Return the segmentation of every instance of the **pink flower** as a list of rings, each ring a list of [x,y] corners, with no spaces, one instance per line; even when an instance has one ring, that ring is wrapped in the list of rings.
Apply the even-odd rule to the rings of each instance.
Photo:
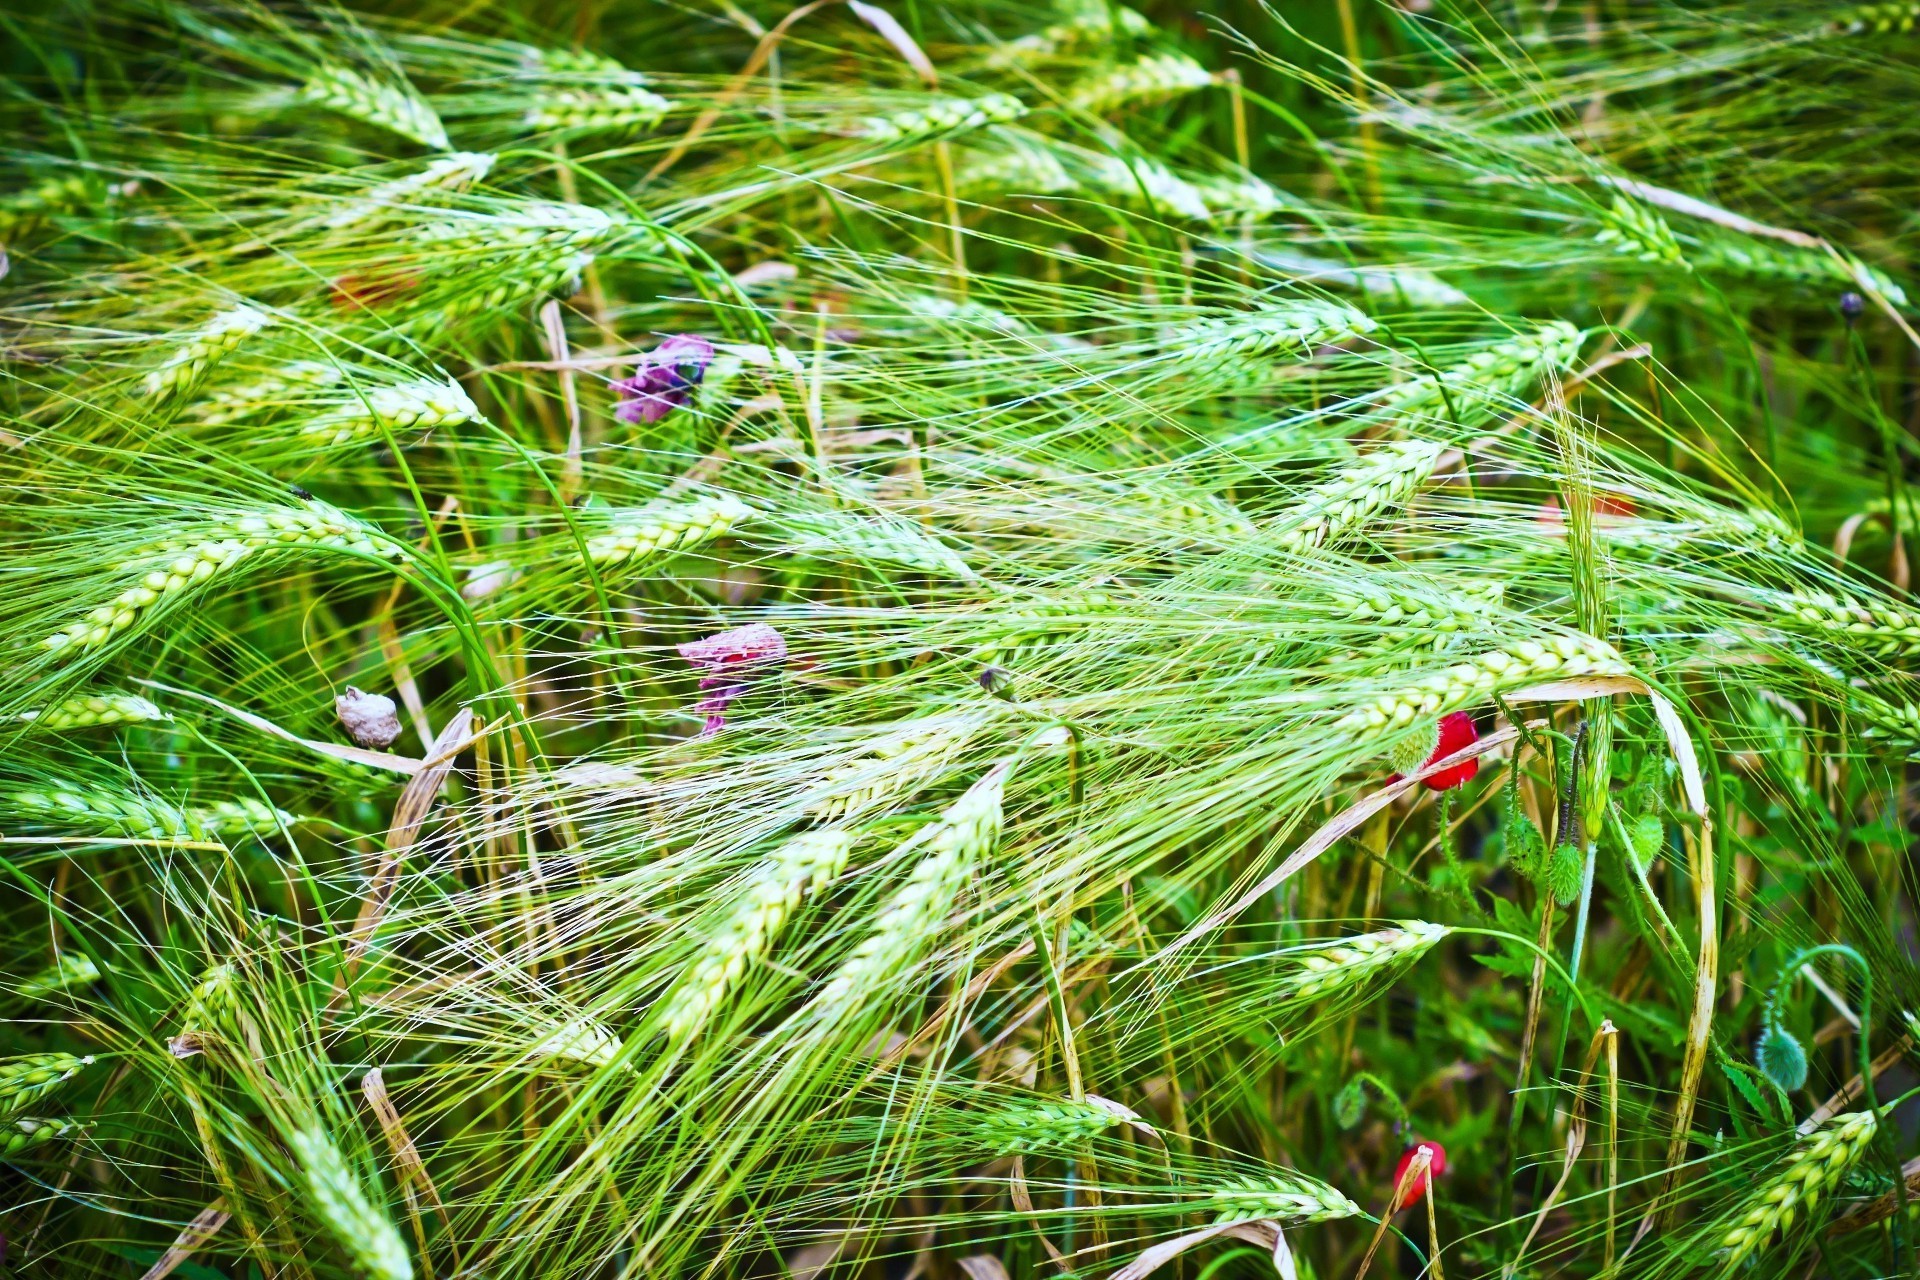
[[[677,646],[680,655],[704,673],[698,684],[705,695],[693,708],[707,716],[701,736],[710,736],[724,726],[726,707],[745,692],[750,678],[767,667],[785,661],[789,652],[783,637],[771,625],[755,623]]]
[[[640,357],[632,377],[615,381],[612,385],[620,397],[615,409],[616,417],[627,423],[654,423],[688,403],[695,388],[700,384],[715,353],[712,343],[699,335],[681,334],[666,338],[653,350]]]

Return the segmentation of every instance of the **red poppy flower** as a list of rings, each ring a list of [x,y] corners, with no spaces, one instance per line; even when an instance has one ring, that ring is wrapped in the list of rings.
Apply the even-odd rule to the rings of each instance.
[[[1432,1176],[1444,1175],[1447,1166],[1445,1149],[1438,1143],[1427,1139],[1406,1148],[1396,1164],[1392,1186],[1397,1189],[1406,1177],[1418,1152],[1424,1149],[1429,1152],[1430,1162],[1429,1171]],[[1429,1173],[1420,1173],[1413,1176],[1401,1208],[1407,1208],[1416,1205],[1427,1191],[1429,1180]]]
[[[1479,735],[1471,713],[1460,711],[1447,715],[1440,721],[1437,745],[1424,764],[1429,765],[1476,742]],[[1476,757],[1426,777],[1422,784],[1434,792],[1443,792],[1459,786],[1476,776],[1480,760]]]

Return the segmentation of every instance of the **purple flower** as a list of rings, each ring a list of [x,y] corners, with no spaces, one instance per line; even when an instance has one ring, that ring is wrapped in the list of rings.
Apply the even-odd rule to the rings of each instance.
[[[667,338],[640,359],[631,378],[614,380],[613,387],[620,397],[615,410],[618,420],[630,423],[654,423],[687,404],[716,353],[710,341],[698,335],[679,334]]]
[[[725,711],[730,703],[745,692],[750,678],[766,667],[786,660],[788,649],[778,630],[766,624],[751,624],[678,646],[680,655],[704,673],[698,684],[704,695],[693,709],[706,715],[701,737],[714,735],[725,723]]]

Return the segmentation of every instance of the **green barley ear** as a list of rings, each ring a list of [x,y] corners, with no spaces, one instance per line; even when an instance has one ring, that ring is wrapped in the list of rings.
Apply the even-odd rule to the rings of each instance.
[[[1474,353],[1463,363],[1389,387],[1375,401],[1386,414],[1405,417],[1447,416],[1455,414],[1468,421],[1498,407],[1531,388],[1541,378],[1571,366],[1587,334],[1566,322],[1553,321]]]
[[[237,971],[231,963],[221,963],[208,967],[190,993],[182,1011],[180,1032],[169,1040],[168,1049],[176,1058],[185,1058],[203,1052],[210,1037],[227,1036],[239,1008],[236,990]]]
[[[1377,328],[1376,321],[1344,303],[1297,302],[1231,316],[1208,319],[1175,328],[1166,341],[1171,354],[1180,364],[1209,367],[1217,376],[1222,361],[1231,362],[1230,368],[1249,361],[1264,364],[1261,358],[1309,352],[1315,348],[1363,336]]]
[[[1616,252],[1642,261],[1677,266],[1689,271],[1693,268],[1686,260],[1669,224],[1649,207],[1617,194],[1609,211],[1600,216],[1604,227],[1595,237],[1596,241],[1612,246]]]
[[[806,815],[823,824],[848,821],[910,796],[929,781],[965,745],[970,727],[961,723],[908,728],[879,742],[852,759],[825,770],[808,786],[803,806]]]
[[[556,1060],[594,1067],[606,1066],[615,1061],[624,1047],[619,1037],[607,1026],[595,1019],[583,1016],[572,1020],[557,1028],[534,1047],[531,1057],[535,1060]]]
[[[596,132],[650,129],[673,107],[671,101],[645,88],[632,84],[615,85],[582,85],[544,89],[525,117],[526,127],[538,131]]]
[[[976,98],[945,98],[920,107],[862,119],[859,126],[860,137],[886,142],[908,142],[967,131],[1016,120],[1027,114],[1027,107],[1018,99],[1003,93],[995,93]]]
[[[1132,64],[1122,65],[1074,85],[1067,90],[1067,99],[1071,105],[1086,111],[1102,112],[1127,103],[1161,100],[1189,93],[1213,84],[1213,75],[1192,58],[1180,53],[1147,54]]]
[[[448,150],[449,140],[443,124],[430,106],[406,88],[379,83],[352,69],[336,65],[325,65],[316,70],[299,92],[304,100],[392,132],[436,150]]]
[[[1571,904],[1579,894],[1584,872],[1584,858],[1579,848],[1571,842],[1562,842],[1555,847],[1547,865],[1545,880],[1545,887],[1557,904],[1564,907]]]
[[[215,802],[204,806],[182,807],[152,797],[78,784],[66,784],[16,791],[4,796],[5,802],[37,824],[82,831],[125,835],[158,841],[203,840],[251,835],[270,836],[302,821],[296,816],[250,798]]]
[[[142,384],[144,393],[151,398],[163,398],[188,390],[215,364],[273,321],[267,314],[243,303],[222,312],[168,353],[159,366],[146,374]]]
[[[1871,1110],[1836,1116],[1798,1142],[1769,1178],[1751,1193],[1734,1216],[1733,1225],[1715,1233],[1718,1249],[1724,1253],[1720,1275],[1729,1276],[1778,1232],[1789,1230],[1798,1216],[1811,1217],[1828,1194],[1838,1187],[1869,1147],[1877,1126],[1877,1117]]]
[[[1754,1055],[1756,1063],[1764,1074],[1785,1092],[1793,1092],[1804,1086],[1809,1075],[1809,1063],[1805,1050],[1799,1040],[1770,1016],[1755,1044]]]
[[[1122,1108],[1063,1099],[1053,1101],[1015,1104],[981,1120],[973,1135],[976,1141],[997,1156],[1026,1155],[1077,1145],[1115,1127],[1134,1122]]]
[[[81,649],[100,645],[162,604],[177,601],[247,559],[266,552],[296,549],[326,549],[385,559],[399,558],[402,548],[379,537],[376,529],[317,499],[306,498],[300,506],[267,507],[214,519],[185,535],[138,546],[122,562],[121,569],[143,572],[139,580],[112,599],[39,642],[46,650]]]
[[[1389,443],[1327,481],[1311,487],[1275,522],[1283,531],[1277,539],[1278,545],[1295,550],[1323,547],[1356,533],[1381,512],[1398,507],[1429,477],[1442,451],[1442,445],[1426,441],[1412,440]]]
[[[864,561],[967,582],[977,581],[978,576],[960,555],[912,521],[891,516],[837,511],[781,514],[772,518],[785,537],[781,545],[788,552],[841,563]]]
[[[847,831],[829,828],[800,833],[781,844],[753,873],[747,885],[732,902],[729,913],[707,937],[697,957],[686,968],[680,982],[664,1002],[660,1023],[670,1041],[686,1041],[710,1020],[744,976],[766,954],[807,893],[818,893],[843,872],[854,840]]]
[[[1311,1000],[1341,993],[1413,962],[1452,932],[1449,927],[1410,919],[1392,928],[1359,935],[1287,956],[1293,967],[1277,981],[1290,999]]]
[[[85,1131],[86,1125],[71,1120],[20,1118],[0,1128],[0,1158],[10,1158],[42,1145],[59,1139],[76,1137]]]
[[[302,437],[322,444],[339,445],[376,437],[382,429],[396,433],[426,431],[445,426],[485,422],[484,416],[457,382],[423,380],[376,387],[346,399],[338,408],[308,420],[298,430]]]
[[[330,231],[341,231],[366,227],[437,192],[460,192],[483,180],[491,170],[496,160],[493,154],[459,152],[435,158],[419,172],[378,185],[329,214],[321,224]]]
[[[77,950],[63,951],[54,965],[42,970],[19,984],[14,990],[19,997],[30,1000],[41,999],[87,986],[99,980],[102,975],[99,965],[88,955]]]
[[[940,934],[951,910],[978,863],[991,855],[997,845],[1003,820],[1003,791],[1012,761],[1003,761],[993,767],[934,822],[911,838],[910,847],[924,850],[906,880],[883,904],[868,934],[821,987],[813,1007],[839,1014],[885,993],[902,970],[912,965]]]
[[[0,1119],[12,1118],[58,1088],[95,1060],[92,1056],[79,1057],[71,1054],[55,1052],[36,1054],[0,1060]]]
[[[1837,34],[1849,35],[1910,33],[1920,22],[1920,4],[1909,0],[1887,0],[1887,2],[1863,4],[1850,7],[1828,20],[1828,29]]]
[[[739,524],[761,513],[756,507],[728,494],[713,494],[678,500],[657,499],[630,511],[612,513],[605,530],[586,539],[589,558],[597,565],[616,565],[645,559],[671,551],[683,551],[723,537]]]
[[[17,717],[37,730],[53,732],[136,723],[171,722],[172,717],[143,696],[121,693],[105,693],[74,696],[38,710],[23,712]]]
[[[1515,642],[1502,649],[1482,653],[1428,676],[1425,680],[1379,697],[1341,718],[1339,729],[1361,735],[1373,735],[1411,724],[1422,716],[1438,716],[1488,698],[1494,692],[1551,677],[1627,673],[1627,666],[1610,644],[1589,636],[1570,635]]]
[[[391,1221],[370,1199],[340,1152],[318,1126],[296,1129],[285,1136],[308,1194],[308,1205],[368,1280],[412,1280],[413,1270],[406,1245]]]
[[[1290,1172],[1261,1178],[1251,1176],[1233,1180],[1211,1189],[1195,1206],[1198,1211],[1211,1214],[1214,1224],[1267,1220],[1302,1223],[1335,1220],[1359,1215],[1360,1207],[1327,1185],[1300,1174]]]

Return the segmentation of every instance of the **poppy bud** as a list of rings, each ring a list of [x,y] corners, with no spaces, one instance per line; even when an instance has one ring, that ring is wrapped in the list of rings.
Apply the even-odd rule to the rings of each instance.
[[[1423,1140],[1406,1148],[1395,1167],[1393,1187],[1398,1188],[1408,1177],[1409,1171],[1418,1153],[1423,1150],[1429,1152],[1430,1164],[1428,1172],[1414,1174],[1408,1186],[1401,1208],[1407,1208],[1416,1205],[1428,1189],[1429,1177],[1443,1175],[1447,1168],[1446,1154],[1443,1146],[1435,1141]]]
[[[1865,312],[1865,301],[1860,293],[1849,290],[1841,294],[1838,302],[1839,310],[1846,321],[1850,324]]]

